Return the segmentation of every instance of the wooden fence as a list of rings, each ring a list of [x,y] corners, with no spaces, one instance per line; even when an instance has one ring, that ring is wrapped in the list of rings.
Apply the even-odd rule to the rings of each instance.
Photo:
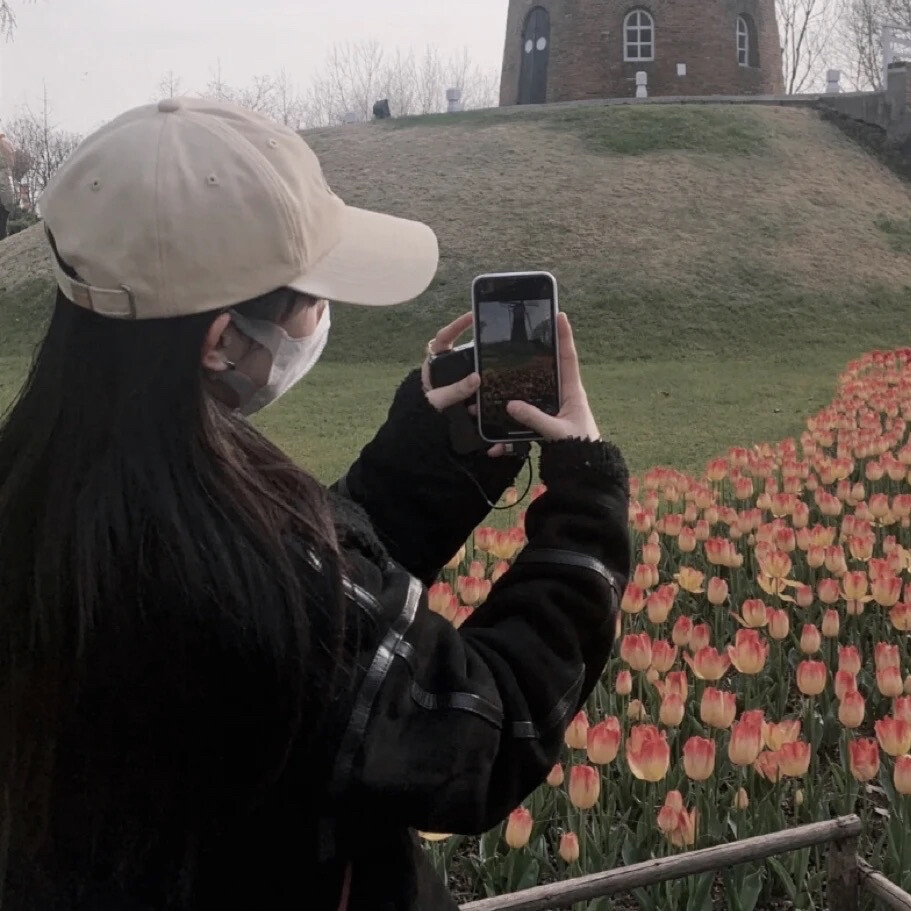
[[[857,840],[862,831],[861,819],[851,815],[670,857],[657,859],[557,883],[535,887],[509,895],[472,902],[462,906],[461,911],[555,911],[582,901],[588,901],[702,873],[711,872],[811,847],[828,845],[828,911],[857,911],[861,888],[873,895],[887,908],[911,911],[911,896],[894,885],[857,856]]]

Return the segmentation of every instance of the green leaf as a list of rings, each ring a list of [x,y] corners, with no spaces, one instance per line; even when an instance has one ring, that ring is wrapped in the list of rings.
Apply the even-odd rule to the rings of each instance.
[[[725,892],[725,897],[729,911],[743,911],[741,904],[739,884],[736,874],[728,868],[722,874]]]
[[[715,879],[715,874],[711,872],[697,877],[690,877],[688,881],[689,887],[689,895],[685,911],[712,911],[714,904],[711,896],[711,892]]]
[[[522,859],[526,862],[520,867],[520,871],[513,891],[521,891],[525,889],[530,888],[538,884],[540,877],[540,865],[534,858],[528,857]]]
[[[632,893],[638,902],[641,910],[643,911],[658,911],[657,906],[649,891],[643,888],[634,889]]]
[[[796,903],[798,889],[793,879],[781,862],[781,861],[773,857],[767,860],[768,864],[778,877],[784,887],[791,902]]]
[[[762,869],[758,869],[745,877],[741,889],[741,911],[755,911],[759,896],[762,890],[763,882]]]

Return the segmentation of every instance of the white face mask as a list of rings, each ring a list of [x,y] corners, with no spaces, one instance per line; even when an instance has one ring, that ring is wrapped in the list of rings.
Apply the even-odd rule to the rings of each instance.
[[[329,303],[326,303],[322,314],[315,330],[312,334],[303,338],[293,338],[281,327],[271,321],[248,318],[231,310],[232,319],[239,331],[262,346],[272,354],[272,363],[269,378],[265,386],[259,388],[245,375],[235,370],[224,373],[220,378],[240,396],[239,410],[245,415],[249,416],[270,406],[304,377],[317,363],[326,345],[331,324]]]

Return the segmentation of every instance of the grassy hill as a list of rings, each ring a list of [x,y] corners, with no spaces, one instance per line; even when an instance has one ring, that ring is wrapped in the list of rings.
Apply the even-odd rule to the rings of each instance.
[[[638,470],[656,462],[696,468],[721,447],[796,433],[804,415],[827,401],[844,361],[870,348],[908,344],[911,297],[911,189],[809,110],[725,106],[583,106],[437,116],[310,132],[305,136],[321,157],[331,185],[349,202],[427,221],[439,234],[443,258],[437,281],[420,301],[388,312],[335,308],[333,339],[315,378],[262,417],[264,426],[323,476],[342,469],[355,439],[365,440],[380,419],[395,381],[440,324],[467,309],[470,281],[480,271],[547,267],[560,281],[563,307],[574,319],[592,393],[606,431],[618,438]],[[0,400],[11,395],[47,311],[49,276],[38,230],[0,242]]]

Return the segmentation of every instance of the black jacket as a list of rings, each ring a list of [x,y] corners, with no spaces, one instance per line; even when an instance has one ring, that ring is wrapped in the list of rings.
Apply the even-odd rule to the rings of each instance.
[[[320,714],[256,811],[222,815],[194,847],[194,877],[179,908],[336,911],[345,868],[353,870],[350,911],[442,911],[455,905],[423,854],[413,830],[466,834],[481,833],[498,823],[539,785],[558,758],[566,726],[597,683],[613,643],[618,606],[629,573],[628,478],[621,455],[610,444],[570,441],[543,446],[540,469],[548,491],[532,503],[525,518],[529,545],[460,631],[427,608],[426,589],[495,502],[521,469],[520,460],[448,456],[446,419],[427,404],[416,372],[399,389],[386,424],[331,493],[344,560],[344,591],[336,594],[338,574],[301,547],[301,571],[322,605],[344,603],[347,661],[314,648],[313,660],[334,684],[309,698]],[[58,856],[54,872],[10,869],[6,907],[13,911],[163,911],[163,895],[181,892],[166,862],[166,837],[158,836],[144,871],[95,873],[86,886],[85,859],[102,851],[79,842],[79,814],[102,811],[88,799],[80,804],[76,779],[117,774],[128,779],[127,727],[109,718],[128,718],[132,701],[156,688],[154,664],[116,686],[104,679],[85,697],[71,743],[60,752],[95,751],[76,776],[62,771],[58,793]],[[222,757],[221,741],[239,745],[214,764],[208,755],[205,766],[218,779],[215,794],[241,785],[260,741],[268,738],[271,705],[231,662],[219,656],[186,670],[186,691],[163,693],[155,710],[174,720],[174,737],[185,743],[186,793],[206,789],[193,760],[201,750]],[[183,698],[202,706],[211,726],[204,731],[180,725]],[[130,782],[138,806],[153,807],[156,782]],[[312,610],[313,641],[318,643],[321,610]],[[230,698],[212,679],[236,681]],[[98,772],[99,756],[118,772]],[[123,693],[122,715],[109,709]],[[232,739],[219,732],[233,726],[241,736]],[[78,889],[67,887],[67,864]]]

